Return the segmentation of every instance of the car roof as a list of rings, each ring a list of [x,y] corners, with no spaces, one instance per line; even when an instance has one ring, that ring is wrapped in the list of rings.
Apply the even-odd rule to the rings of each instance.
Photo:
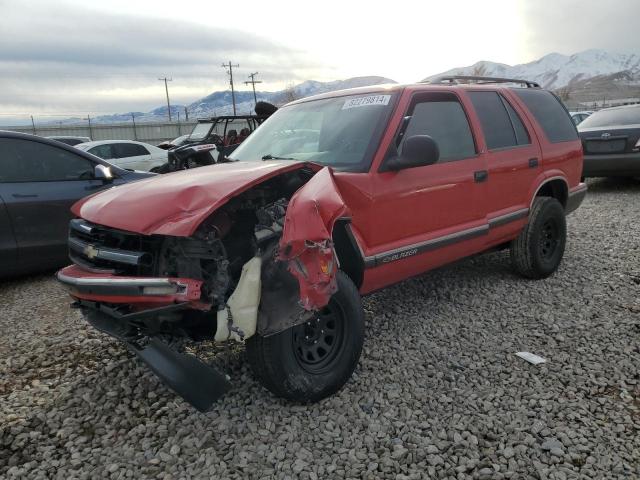
[[[205,123],[217,121],[234,120],[260,119],[264,119],[268,118],[268,115],[220,115],[222,116],[209,117],[205,117],[197,118],[197,123]]]
[[[389,93],[401,91],[408,89],[419,91],[454,91],[462,89],[465,90],[483,90],[526,89],[525,87],[514,87],[513,83],[509,84],[505,83],[439,83],[417,82],[416,83],[400,84],[381,84],[369,86],[351,88],[323,93],[290,102],[286,106],[304,103],[311,101],[353,95],[357,95],[378,93]],[[540,88],[534,87],[529,87],[535,90],[541,90]]]
[[[598,110],[598,112],[606,111],[620,110],[627,109],[640,108],[640,104],[629,104],[631,105],[626,105],[611,107],[609,107]],[[598,113],[597,112],[593,112],[596,113]]]
[[[86,142],[79,144],[86,147],[90,147],[107,144],[124,143],[136,144],[146,146],[154,146],[149,144],[142,142],[131,140],[97,140],[95,141]]]
[[[63,135],[56,135],[52,136],[47,136],[43,138],[56,139],[86,139],[91,137],[83,136]]]

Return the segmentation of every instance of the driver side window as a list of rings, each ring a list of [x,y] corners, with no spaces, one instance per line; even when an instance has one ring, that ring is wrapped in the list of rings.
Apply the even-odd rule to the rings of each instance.
[[[409,114],[408,124],[399,138],[398,151],[401,155],[405,139],[415,135],[429,135],[435,140],[439,148],[440,153],[438,163],[444,162],[465,159],[476,155],[475,144],[468,120],[462,106],[455,96],[450,94],[431,94],[429,99],[415,103]]]
[[[0,139],[0,149],[3,153],[0,157],[0,182],[35,182],[84,180],[93,178],[94,164],[81,156],[53,146],[39,142],[21,139],[7,139]]]

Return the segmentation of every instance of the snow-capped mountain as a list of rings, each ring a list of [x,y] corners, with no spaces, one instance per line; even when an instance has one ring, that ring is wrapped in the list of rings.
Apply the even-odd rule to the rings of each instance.
[[[365,76],[327,82],[309,80],[285,90],[274,92],[256,91],[256,99],[276,104],[281,104],[291,101],[291,97],[302,98],[322,93],[350,88],[388,83],[397,83],[393,80],[377,76]],[[195,102],[188,106],[189,115],[193,117],[204,117],[214,115],[220,115],[231,114],[233,110],[231,92],[227,90],[213,93]],[[253,91],[236,91],[235,95],[236,99],[236,110],[238,114],[246,114],[251,113],[254,106]]]
[[[569,56],[556,53],[552,53],[544,56],[538,60],[513,66],[489,61],[480,61],[470,66],[452,69],[426,78],[428,80],[441,75],[477,75],[525,79],[539,83],[543,88],[552,89],[558,89],[574,83],[579,82],[596,77],[605,76],[626,72],[630,80],[640,80],[640,55],[611,53],[601,50],[591,49]]]
[[[293,97],[300,98],[322,93],[350,88],[388,83],[397,83],[393,80],[377,76],[365,76],[327,82],[309,80],[284,90],[273,92],[262,91],[256,92],[257,99],[277,104],[289,102]],[[214,92],[186,106],[187,111],[190,119],[220,115],[228,115],[233,113],[232,95],[230,90]],[[99,116],[92,119],[93,123],[105,123],[130,122],[133,114],[137,122],[165,121],[167,117],[167,106],[162,106],[145,113],[137,112]],[[236,114],[248,114],[253,113],[254,103],[253,91],[235,91]],[[185,119],[185,105],[171,105],[172,119]],[[62,123],[78,123],[81,119],[68,119]]]

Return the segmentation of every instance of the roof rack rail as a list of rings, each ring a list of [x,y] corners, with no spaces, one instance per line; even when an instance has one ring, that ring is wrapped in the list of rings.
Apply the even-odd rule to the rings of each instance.
[[[539,84],[535,82],[521,79],[516,79],[492,77],[476,76],[452,75],[448,75],[446,76],[440,76],[423,83],[438,84],[446,84],[444,83],[457,84],[460,79],[460,81],[473,82],[480,84],[505,83],[512,83],[521,84],[529,88],[540,88]]]

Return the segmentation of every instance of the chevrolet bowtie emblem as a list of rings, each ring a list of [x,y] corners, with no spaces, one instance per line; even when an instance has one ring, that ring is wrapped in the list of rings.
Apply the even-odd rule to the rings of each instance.
[[[93,245],[89,245],[85,247],[83,251],[84,255],[90,259],[94,259],[98,254],[100,250],[96,249]]]

